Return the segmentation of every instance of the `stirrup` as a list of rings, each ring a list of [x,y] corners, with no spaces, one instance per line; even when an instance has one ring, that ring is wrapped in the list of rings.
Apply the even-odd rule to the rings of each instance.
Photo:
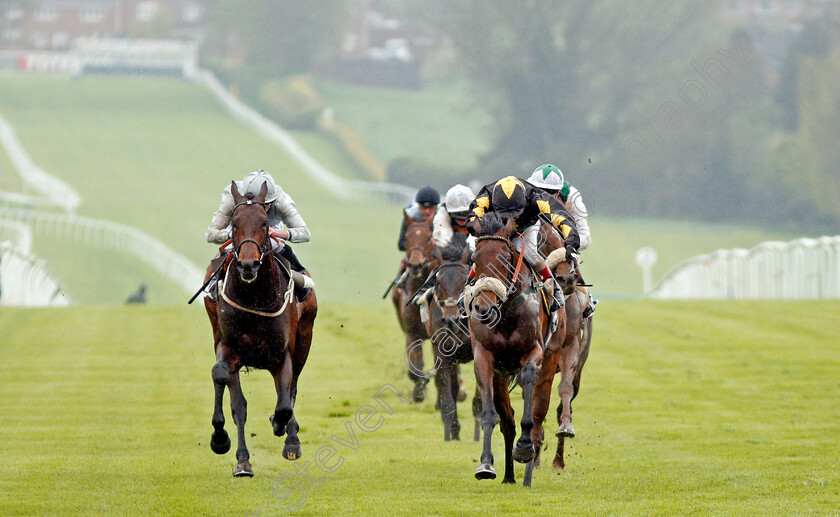
[[[583,312],[581,317],[585,319],[591,317],[594,312],[595,308],[595,306],[598,302],[598,301],[591,298],[590,299],[590,300]]]

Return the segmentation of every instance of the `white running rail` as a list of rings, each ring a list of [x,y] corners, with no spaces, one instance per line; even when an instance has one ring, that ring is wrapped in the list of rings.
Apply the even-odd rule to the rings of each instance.
[[[281,146],[304,170],[314,180],[338,197],[346,198],[353,194],[372,194],[381,196],[390,201],[407,204],[413,200],[414,189],[401,184],[347,180],[333,173],[320,164],[299,145],[286,130],[243,103],[228,91],[210,70],[200,69],[191,77],[195,82],[208,88],[225,107],[232,116],[273,142]]]
[[[825,236],[817,239],[803,238],[786,243],[773,241],[762,243],[750,249],[719,250],[713,253],[692,258],[672,268],[646,296],[662,299],[840,299],[840,236],[831,237]]]
[[[73,213],[80,203],[81,199],[74,189],[61,180],[47,173],[32,160],[19,141],[11,125],[0,115],[0,142],[5,148],[10,160],[24,182],[31,188],[38,192],[54,204],[61,207],[67,211]]]
[[[41,306],[66,306],[70,304],[71,300],[52,276],[48,270],[44,261],[21,251],[9,242],[0,242],[0,305],[36,307]]]
[[[187,292],[192,293],[202,284],[204,273],[189,260],[152,237],[138,229],[112,222],[93,219],[69,214],[34,212],[25,210],[0,208],[0,218],[30,223],[35,228],[35,233],[66,238],[88,245],[96,245],[130,254],[148,265],[180,286]]]

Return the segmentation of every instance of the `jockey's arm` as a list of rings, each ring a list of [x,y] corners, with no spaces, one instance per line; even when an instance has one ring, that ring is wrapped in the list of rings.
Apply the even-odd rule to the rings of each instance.
[[[469,209],[467,219],[468,223],[472,223],[476,219],[480,219],[484,216],[486,212],[491,210],[491,203],[490,186],[488,185],[482,188],[471,203]],[[473,231],[472,225],[468,224],[468,230],[472,235]]]
[[[280,221],[275,221],[270,219],[270,223],[275,230],[277,230],[277,235],[282,238],[283,233],[287,234],[286,240],[292,243],[299,243],[311,241],[311,234],[304,220],[297,210],[295,203],[289,195],[284,192],[272,203],[271,211],[277,211],[280,215]],[[282,228],[282,223],[287,227],[284,231]]]
[[[230,192],[230,187],[227,187],[222,194],[222,200],[219,209],[215,212],[210,224],[207,229],[205,235],[207,242],[221,245],[228,241],[231,237],[230,223],[232,218],[232,213],[234,205],[232,196]]]
[[[568,205],[579,235],[580,243],[579,252],[587,249],[591,244],[591,233],[588,224],[588,213],[581,196],[580,192],[574,187],[570,185],[570,191],[568,199]]]
[[[441,206],[438,210],[433,219],[433,232],[432,237],[440,247],[446,247],[449,243],[452,237],[453,233],[450,220],[450,216],[445,207]]]

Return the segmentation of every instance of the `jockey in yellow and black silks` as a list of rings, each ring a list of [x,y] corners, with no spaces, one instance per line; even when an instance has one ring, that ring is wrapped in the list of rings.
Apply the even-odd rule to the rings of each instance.
[[[564,297],[561,289],[555,285],[553,276],[538,249],[539,219],[542,214],[563,236],[566,249],[566,259],[577,260],[580,240],[572,218],[561,202],[544,191],[515,176],[508,176],[481,188],[470,206],[469,222],[480,219],[489,212],[495,212],[504,217],[513,219],[517,236],[511,239],[518,251],[522,252],[526,261],[541,277],[549,291],[553,293],[552,311],[564,305]]]

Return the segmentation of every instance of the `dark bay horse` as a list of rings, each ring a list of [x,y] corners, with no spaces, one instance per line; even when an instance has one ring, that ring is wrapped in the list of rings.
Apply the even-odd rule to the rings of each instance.
[[[216,359],[212,374],[215,391],[215,403],[212,421],[214,429],[210,444],[215,453],[224,454],[231,448],[231,441],[224,427],[225,421],[222,406],[225,385],[230,393],[231,414],[237,428],[238,446],[236,451],[237,463],[233,476],[254,476],[246,446],[244,428],[247,417],[247,407],[240,383],[239,372],[243,366],[268,370],[274,378],[278,404],[270,418],[275,436],[287,435],[283,450],[283,457],[290,460],[298,459],[302,453],[298,435],[299,427],[293,412],[297,391],[297,381],[309,353],[317,307],[314,291],[302,302],[296,300],[290,270],[275,259],[271,246],[265,197],[267,189],[265,184],[257,196],[243,197],[233,181],[231,189],[235,205],[232,216],[233,265],[219,284],[219,295],[217,303],[205,296],[204,304],[212,326]],[[208,278],[212,271],[208,267]]]
[[[413,222],[406,216],[408,224],[405,235],[406,245],[405,260],[408,276],[404,286],[397,285],[392,291],[392,297],[400,326],[405,335],[405,357],[408,368],[408,376],[414,382],[413,397],[414,402],[422,402],[425,398],[425,387],[428,382],[428,375],[423,371],[422,343],[430,337],[426,327],[421,321],[419,308],[415,303],[410,302],[429,274],[440,263],[440,257],[432,238],[431,220],[424,222]]]
[[[543,344],[549,330],[549,320],[540,298],[540,293],[532,276],[521,271],[522,259],[509,239],[514,228],[512,220],[506,220],[491,212],[473,223],[477,235],[476,250],[473,255],[476,277],[475,284],[467,288],[464,303],[470,314],[470,326],[476,378],[482,404],[481,419],[484,438],[480,464],[475,474],[476,479],[495,479],[491,443],[493,431],[498,420],[505,442],[505,474],[502,483],[515,483],[513,460],[523,463],[531,462],[536,454],[531,435],[533,425],[532,412],[532,395],[543,353]],[[523,390],[524,407],[520,424],[522,433],[514,446],[516,427],[508,390],[511,377],[517,373]]]
[[[468,323],[460,318],[457,302],[463,292],[469,276],[469,262],[470,251],[464,235],[456,233],[447,247],[440,250],[443,263],[432,272],[426,283],[431,286],[432,296],[429,305],[430,318],[427,324],[435,359],[435,380],[440,398],[440,409],[444,427],[444,441],[460,439],[460,424],[458,419],[456,402],[460,387],[457,370],[459,365],[473,360],[473,356]],[[481,407],[480,397],[477,390],[472,403],[474,422],[474,440],[479,440],[480,430],[478,417]]]
[[[558,337],[551,339],[544,353],[543,364],[534,393],[534,405],[533,409],[534,425],[532,437],[537,447],[537,457],[534,464],[539,465],[540,446],[543,442],[542,424],[548,411],[553,380],[556,373],[560,372],[561,378],[558,389],[560,400],[557,410],[558,429],[554,434],[559,438],[553,466],[561,470],[565,465],[563,455],[565,438],[571,438],[576,435],[572,424],[572,400],[578,395],[582,370],[588,357],[592,331],[592,318],[582,318],[582,313],[587,304],[586,295],[576,288],[581,282],[580,270],[565,258],[564,243],[557,231],[550,225],[543,222],[540,233],[540,250],[565,295],[565,311],[564,326],[559,325],[555,333]],[[530,473],[530,466],[526,471],[526,478]]]

